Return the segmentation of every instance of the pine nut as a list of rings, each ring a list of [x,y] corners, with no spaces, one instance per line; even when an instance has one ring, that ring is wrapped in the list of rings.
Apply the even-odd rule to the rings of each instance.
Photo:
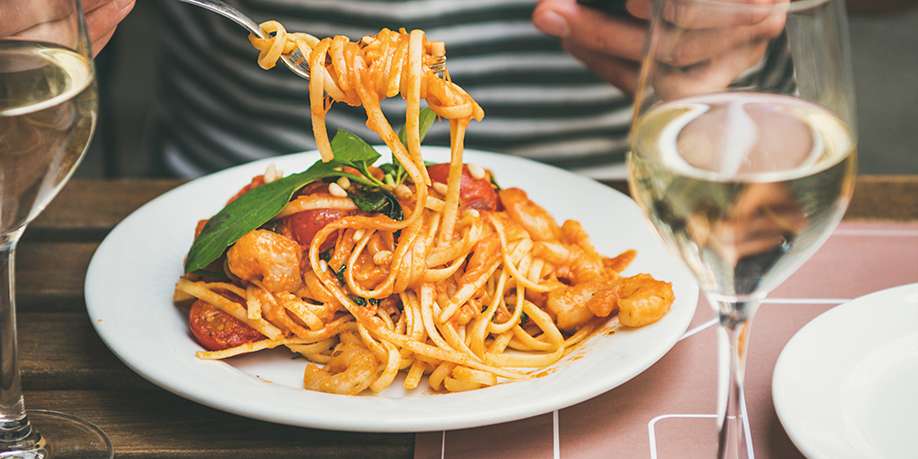
[[[282,177],[282,173],[280,171],[277,167],[276,164],[272,163],[266,169],[263,175],[265,183],[270,183]]]
[[[403,184],[398,184],[400,185],[395,186],[393,190],[394,194],[398,197],[404,199],[410,199],[413,194],[410,188]]]
[[[466,216],[476,219],[480,217],[480,213],[478,210],[474,209],[467,209],[465,212]]]
[[[351,184],[350,180],[346,177],[343,176],[338,178],[336,182],[342,189],[346,190],[350,188]]]
[[[319,270],[324,273],[328,271],[328,265],[326,261],[324,260],[320,260],[319,265]]]
[[[476,164],[467,164],[468,171],[473,178],[478,179],[484,179],[486,172],[482,167]]]
[[[328,185],[328,190],[331,195],[337,197],[347,197],[347,193],[341,186],[333,182]]]
[[[446,195],[448,191],[448,189],[447,185],[440,182],[434,182],[432,186],[434,190],[442,195]]]

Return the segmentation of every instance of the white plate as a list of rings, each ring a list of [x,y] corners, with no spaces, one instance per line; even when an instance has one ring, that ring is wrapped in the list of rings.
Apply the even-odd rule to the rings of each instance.
[[[548,209],[560,221],[571,217],[581,221],[602,253],[613,255],[628,248],[637,248],[638,256],[628,273],[647,272],[673,283],[677,300],[665,318],[647,327],[595,337],[577,353],[581,358],[561,361],[556,372],[542,378],[457,394],[434,394],[419,390],[406,394],[398,383],[379,395],[348,397],[301,390],[304,360],[292,360],[286,351],[263,352],[222,362],[198,360],[193,354],[200,349],[190,336],[183,313],[171,303],[172,288],[181,274],[182,261],[191,243],[196,222],[217,212],[233,192],[273,161],[286,173],[302,170],[319,158],[315,153],[289,155],[239,166],[185,184],[144,205],[113,229],[96,252],[88,269],[85,291],[88,311],[96,330],[112,351],[133,370],[160,387],[202,404],[247,417],[291,425],[343,430],[401,432],[465,428],[514,420],[548,412],[592,398],[636,376],[662,357],[676,342],[690,323],[697,303],[697,290],[691,277],[666,250],[649,227],[637,206],[626,196],[589,179],[534,162],[508,156],[466,150],[467,161],[492,168],[501,186],[522,186],[534,200]],[[449,159],[447,148],[425,147],[425,159],[441,162]]]
[[[916,457],[915,441],[918,436],[918,306],[918,284],[910,284],[870,294],[825,312],[804,327],[787,343],[776,364],[773,379],[773,401],[779,418],[793,442],[807,457],[842,459]]]

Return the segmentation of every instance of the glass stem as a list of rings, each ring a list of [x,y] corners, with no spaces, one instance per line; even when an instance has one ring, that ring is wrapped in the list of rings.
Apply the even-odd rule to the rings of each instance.
[[[32,435],[32,429],[26,415],[21,388],[20,372],[18,356],[15,304],[14,269],[15,248],[24,229],[18,229],[12,232],[0,235],[0,303],[0,452],[13,444],[19,445]]]
[[[752,302],[748,301],[730,302],[720,301],[713,302],[719,306],[718,357],[718,404],[717,419],[719,431],[718,452],[718,459],[750,458],[748,452],[751,445],[746,427],[747,423],[745,407],[743,400],[744,379],[751,318],[758,306],[758,301]]]

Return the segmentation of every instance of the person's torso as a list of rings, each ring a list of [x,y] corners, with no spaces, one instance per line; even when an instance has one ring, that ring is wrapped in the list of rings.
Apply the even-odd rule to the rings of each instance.
[[[277,19],[290,31],[306,31],[318,37],[343,34],[354,39],[377,32],[382,27],[422,28],[432,40],[446,41],[450,76],[478,100],[486,114],[484,121],[468,127],[466,147],[528,157],[598,177],[621,176],[630,112],[630,100],[614,87],[596,77],[562,50],[557,39],[540,34],[531,23],[533,0],[250,0],[238,2],[241,9],[258,20]],[[176,2],[164,2],[165,28],[162,33],[161,88],[156,118],[163,141],[165,165],[175,174],[191,176],[259,158],[313,149],[305,82],[281,67],[265,72],[254,63],[257,53],[249,44],[242,28],[222,18]],[[363,110],[335,104],[327,116],[329,132],[342,127],[375,142],[377,137],[365,127]],[[384,111],[394,127],[402,124],[405,103],[398,97],[383,102]],[[447,123],[436,123],[424,143],[444,145],[449,143]]]

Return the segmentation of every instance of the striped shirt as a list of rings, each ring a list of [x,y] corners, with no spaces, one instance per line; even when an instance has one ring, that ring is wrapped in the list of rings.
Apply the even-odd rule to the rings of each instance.
[[[485,108],[485,120],[468,127],[466,147],[527,157],[598,178],[622,177],[631,110],[629,98],[616,88],[599,79],[561,49],[558,39],[541,34],[530,22],[535,0],[240,0],[237,6],[257,20],[278,19],[289,31],[304,31],[319,37],[343,34],[355,39],[376,33],[382,27],[423,28],[431,40],[446,41],[450,74]],[[162,33],[161,88],[155,118],[161,143],[157,148],[164,167],[172,174],[189,177],[257,159],[316,148],[311,133],[305,81],[293,75],[282,65],[271,71],[264,71],[254,63],[257,55],[238,26],[218,16],[177,2],[163,2],[166,30]],[[366,117],[362,110],[337,103],[327,116],[329,133],[343,127],[377,144],[377,137],[364,125]],[[398,97],[384,101],[383,110],[394,127],[403,124],[404,104]],[[449,145],[448,123],[435,123],[424,144]]]

